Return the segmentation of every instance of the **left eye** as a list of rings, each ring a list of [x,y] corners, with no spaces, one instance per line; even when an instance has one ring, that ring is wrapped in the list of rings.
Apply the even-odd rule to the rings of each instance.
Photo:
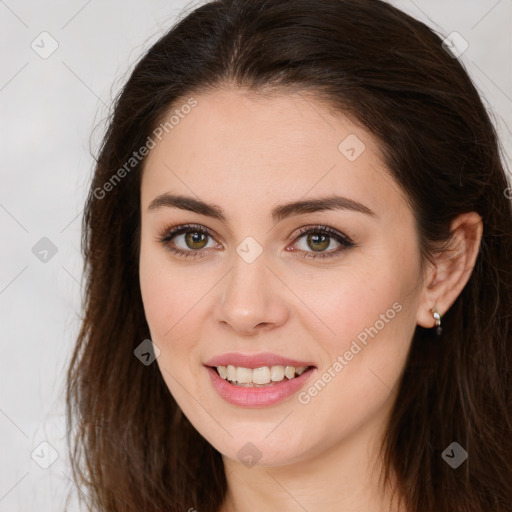
[[[158,239],[165,247],[178,256],[195,258],[202,256],[203,249],[207,248],[208,238],[215,238],[213,232],[204,226],[196,225],[186,225],[184,226],[177,226],[164,231]],[[355,245],[349,237],[327,226],[312,226],[314,227],[303,228],[297,233],[294,242],[298,240],[305,239],[306,247],[313,248],[313,252],[303,249],[299,249],[303,257],[315,258],[319,257],[321,258],[332,257],[349,248]],[[331,244],[333,238],[339,245],[337,249],[326,252],[325,251]],[[178,247],[172,240],[181,238],[182,236],[185,247]]]
[[[301,228],[295,240],[299,240],[305,237],[305,242],[307,247],[313,247],[313,252],[303,251],[303,257],[316,258],[326,258],[335,256],[349,248],[355,246],[354,242],[347,236],[327,226],[314,226],[312,227]],[[337,249],[326,252],[323,250],[328,248],[333,238],[339,245]]]

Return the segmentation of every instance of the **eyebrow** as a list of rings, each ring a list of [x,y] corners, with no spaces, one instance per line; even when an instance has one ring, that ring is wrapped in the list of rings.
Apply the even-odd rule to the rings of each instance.
[[[274,223],[280,222],[284,219],[297,215],[330,210],[348,210],[362,213],[373,216],[377,216],[370,208],[354,200],[339,196],[332,195],[314,199],[302,200],[280,204],[272,209],[271,214]],[[182,195],[165,193],[152,200],[148,207],[148,211],[154,210],[163,207],[168,207],[186,210],[217,219],[226,223],[227,217],[224,211],[220,206],[191,197]]]

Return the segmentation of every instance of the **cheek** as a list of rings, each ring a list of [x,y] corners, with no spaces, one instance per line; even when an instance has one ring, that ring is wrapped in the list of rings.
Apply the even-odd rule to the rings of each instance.
[[[197,362],[193,367],[191,359],[194,353],[193,347],[197,344],[197,337],[194,328],[194,315],[199,311],[193,307],[197,304],[201,295],[197,282],[188,278],[171,264],[165,251],[142,245],[141,250],[139,271],[141,292],[146,319],[149,327],[151,339],[160,351],[156,361],[168,389],[181,406],[187,403],[187,395],[182,386],[197,394],[197,390],[193,389],[195,382],[192,376],[197,370]]]
[[[373,263],[349,270],[343,269],[315,280],[312,287],[312,281],[297,281],[294,285],[294,291],[299,297],[303,297],[313,316],[320,321],[318,334],[329,346],[331,355],[337,354],[349,348],[350,340],[355,339],[361,334],[360,339],[364,340],[365,329],[377,323],[378,331],[383,330],[384,324],[387,331],[388,319],[394,321],[397,307],[392,305],[404,296],[400,282],[405,276],[396,275],[390,267],[385,267],[387,272],[381,272],[378,266]],[[381,314],[386,317],[381,320]]]
[[[164,342],[168,339],[173,338],[180,325],[191,312],[194,306],[199,300],[201,296],[201,289],[197,280],[193,275],[189,275],[173,265],[167,252],[160,247],[155,246],[143,239],[141,245],[139,272],[141,293],[146,317],[154,341]]]
[[[308,430],[315,432],[325,444],[335,443],[337,439],[350,436],[385,415],[391,406],[406,359],[415,324],[415,311],[406,293],[402,293],[394,280],[382,278],[371,282],[377,286],[365,286],[349,280],[334,293],[325,298],[321,317],[335,334],[328,333],[318,338],[318,347],[322,348],[324,364],[316,377],[298,396],[303,418],[307,419]]]
[[[141,294],[143,302],[145,314],[152,336],[153,340],[162,339],[165,333],[171,326],[169,322],[177,305],[175,289],[175,283],[173,283],[170,275],[155,256],[155,251],[142,244],[141,248],[139,272]]]
[[[165,250],[160,247],[141,244],[140,264],[139,271],[141,292],[146,320],[148,324],[152,341],[160,351],[157,361],[168,387],[177,400],[181,397],[180,406],[187,401],[187,395],[178,383],[185,384],[190,391],[199,394],[198,379],[202,372],[201,357],[201,343],[205,343],[205,337],[202,333],[208,313],[207,308],[207,294],[217,281],[215,272],[200,272],[193,264],[186,268],[182,265],[175,264]]]
[[[366,393],[372,394],[376,385],[381,386],[385,395],[394,386],[402,371],[416,324],[415,320],[420,288],[415,289],[419,271],[419,262],[412,243],[401,245],[401,253],[392,250],[393,245],[381,245],[370,256],[358,259],[358,265],[330,275],[328,279],[317,281],[307,294],[305,289],[297,291],[307,298],[307,305],[321,321],[317,339],[328,357],[324,358],[324,372],[330,368],[337,377],[331,379],[327,374],[326,380],[338,382],[331,387],[350,385],[352,397],[361,397]],[[337,389],[336,393],[345,394],[346,389]],[[340,362],[335,369],[331,368],[335,360]],[[352,403],[356,409],[359,403],[355,399]]]
[[[387,358],[393,357],[393,353],[402,352],[409,343],[415,328],[416,304],[419,297],[419,289],[416,285],[420,270],[420,261],[413,237],[402,235],[383,236],[372,247],[368,247],[356,265],[341,276],[334,290],[325,288],[323,301],[326,318],[336,333],[340,335],[341,345],[335,347],[339,354],[340,349],[349,350],[353,341],[357,340],[362,347],[368,348],[373,340],[383,340],[381,345],[386,347]]]

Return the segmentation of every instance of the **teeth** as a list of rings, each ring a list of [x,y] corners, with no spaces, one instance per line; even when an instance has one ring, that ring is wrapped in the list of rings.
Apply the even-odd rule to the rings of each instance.
[[[253,380],[253,372],[251,369],[240,367],[236,367],[236,381],[240,383],[251,383]]]
[[[232,365],[228,365],[227,368],[227,380],[234,381],[236,381],[236,368]]]
[[[266,366],[253,369],[230,365],[226,366],[218,366],[217,370],[220,377],[233,383],[244,385],[264,385],[273,382],[278,382],[283,381],[285,377],[289,380],[301,375],[306,371],[307,367],[299,367],[278,365],[270,367]]]
[[[292,379],[295,375],[295,368],[290,366],[286,366],[285,371],[285,375],[288,379]]]
[[[223,379],[227,379],[228,374],[227,369],[225,366],[218,366],[217,369],[219,374]]]
[[[283,366],[273,366],[271,369],[271,380],[277,382],[281,381],[283,380],[285,375],[285,371]]]
[[[251,371],[249,370],[250,373],[252,373],[252,382],[256,384],[268,384],[271,380],[271,371],[269,367],[260,367],[262,368],[257,368]]]

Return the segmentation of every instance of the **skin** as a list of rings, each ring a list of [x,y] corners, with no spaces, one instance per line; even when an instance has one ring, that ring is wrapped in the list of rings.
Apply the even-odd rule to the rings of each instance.
[[[229,488],[222,512],[255,510],[380,512],[392,510],[388,492],[377,485],[381,466],[377,453],[416,325],[433,327],[432,307],[444,315],[468,280],[476,258],[482,230],[481,218],[475,213],[465,214],[454,220],[454,246],[422,270],[414,218],[401,191],[383,165],[378,141],[368,132],[305,93],[284,93],[265,97],[244,90],[225,88],[194,96],[199,104],[152,149],[146,160],[141,185],[140,287],[152,339],[161,352],[156,361],[169,389],[193,426],[222,454]],[[297,394],[267,408],[241,408],[225,402],[213,388],[203,362],[225,352],[255,353],[272,352],[298,359],[314,361],[317,369],[309,382],[314,383],[367,327],[373,326],[397,302],[402,308],[307,405],[299,402]],[[343,209],[302,214],[274,223],[269,211],[283,202],[328,196],[334,193],[358,201],[372,210],[375,216]],[[314,242],[295,235],[299,227],[324,225],[350,237],[356,245],[326,259],[302,257],[302,253],[316,254]],[[179,193],[219,205],[226,213],[227,223],[193,212],[165,206],[148,211],[149,202],[162,193]],[[190,223],[202,225],[216,233],[202,244],[187,245],[184,233],[170,241],[186,252],[200,246],[203,257],[185,258],[172,254],[158,236],[168,227]],[[338,150],[339,143],[352,133],[365,144],[365,150],[352,162]],[[248,235],[254,238],[264,252],[250,265],[235,250]],[[244,465],[236,453],[250,441],[262,454],[256,466]],[[333,252],[341,246],[333,237],[319,252]]]

